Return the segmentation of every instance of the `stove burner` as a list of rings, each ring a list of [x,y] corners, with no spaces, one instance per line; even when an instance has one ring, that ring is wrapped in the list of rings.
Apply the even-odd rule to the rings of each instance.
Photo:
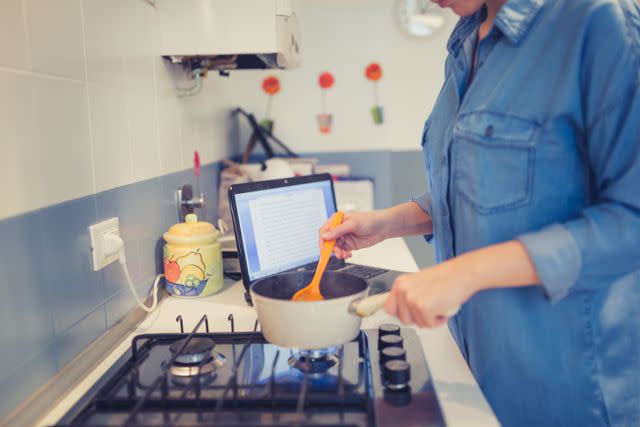
[[[189,340],[186,346],[175,359],[175,362],[179,364],[190,365],[197,365],[212,357],[212,352],[215,342],[211,339],[194,337]],[[173,342],[170,346],[170,350],[172,354],[176,353],[184,343],[185,339]]]
[[[323,373],[339,363],[339,357],[330,350],[326,349],[321,350],[302,350],[290,357],[288,360],[289,365],[303,372],[310,374],[316,374]]]
[[[169,369],[172,380],[175,384],[185,386],[190,385],[194,376],[200,376],[200,384],[207,384],[213,381],[216,376],[216,370],[223,366],[225,360],[224,356],[213,351],[211,351],[209,360],[201,364],[192,364],[174,363]]]

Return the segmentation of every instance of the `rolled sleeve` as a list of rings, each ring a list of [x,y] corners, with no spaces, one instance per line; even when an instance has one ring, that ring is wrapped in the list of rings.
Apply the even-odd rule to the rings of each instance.
[[[433,219],[432,210],[432,201],[431,197],[429,193],[423,193],[421,196],[413,197],[409,200],[418,204],[421,209],[425,212]],[[425,240],[429,243],[431,243],[433,239],[433,234],[424,235]]]
[[[539,231],[529,233],[519,236],[518,240],[522,242],[531,258],[541,282],[542,287],[547,298],[553,303],[557,302],[567,295],[579,278],[582,265],[581,253],[577,243],[572,235],[564,225],[554,224]]]

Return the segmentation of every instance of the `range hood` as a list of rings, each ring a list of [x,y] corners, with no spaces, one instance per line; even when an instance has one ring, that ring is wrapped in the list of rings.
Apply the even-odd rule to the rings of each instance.
[[[160,16],[161,54],[172,62],[182,64],[188,69],[221,70],[274,68],[285,69],[296,68],[299,64],[299,48],[297,20],[290,0],[156,0],[155,5]]]

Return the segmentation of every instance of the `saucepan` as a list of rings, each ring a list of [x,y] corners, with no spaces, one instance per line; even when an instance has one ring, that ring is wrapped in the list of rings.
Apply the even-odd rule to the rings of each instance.
[[[321,301],[291,301],[292,296],[312,280],[314,272],[297,272],[283,273],[259,280],[251,286],[250,292],[263,335],[270,343],[283,347],[309,350],[326,348],[343,344],[352,340],[358,335],[363,317],[373,314],[383,306],[389,293],[383,293],[368,297],[369,285],[364,279],[347,273],[329,271],[324,273],[320,286],[321,293],[325,299]]]

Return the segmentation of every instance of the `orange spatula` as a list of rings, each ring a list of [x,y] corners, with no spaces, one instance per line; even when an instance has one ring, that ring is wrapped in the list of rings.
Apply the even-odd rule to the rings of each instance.
[[[315,273],[311,282],[306,286],[295,293],[291,300],[294,301],[320,301],[324,299],[320,291],[320,283],[325,270],[333,250],[336,240],[324,241],[321,251],[320,258]],[[344,215],[342,211],[337,211],[332,217],[330,223],[330,229],[340,224],[341,224]]]

